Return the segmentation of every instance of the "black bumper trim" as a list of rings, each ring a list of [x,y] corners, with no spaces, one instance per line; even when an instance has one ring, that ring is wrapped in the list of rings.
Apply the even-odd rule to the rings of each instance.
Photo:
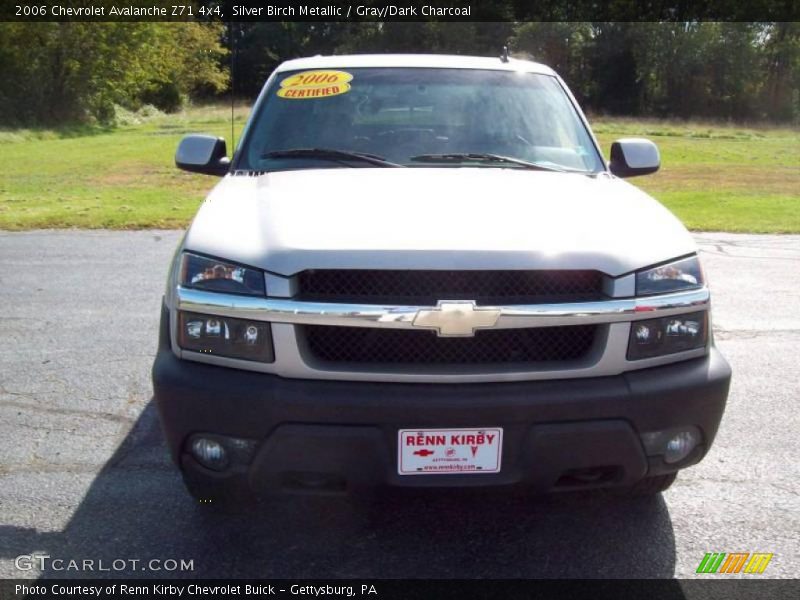
[[[731,374],[729,366],[715,348],[705,357],[610,377],[502,383],[434,384],[298,380],[181,360],[171,352],[168,335],[163,334],[153,369],[155,398],[170,451],[182,468],[202,477],[206,471],[181,451],[185,438],[199,431],[263,441],[247,476],[251,486],[262,490],[279,484],[282,470],[337,472],[350,483],[368,485],[448,486],[528,483],[539,489],[550,489],[563,471],[598,466],[616,467],[619,473],[610,484],[629,484],[647,474],[668,472],[699,461],[712,444],[725,406]],[[397,432],[398,428],[504,427],[503,470],[497,474],[403,477],[396,474]],[[638,433],[695,424],[703,433],[703,448],[680,465],[664,465],[654,457],[645,457]]]

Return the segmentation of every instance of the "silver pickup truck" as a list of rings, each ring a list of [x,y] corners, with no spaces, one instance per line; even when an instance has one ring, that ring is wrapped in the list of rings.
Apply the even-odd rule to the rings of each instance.
[[[621,179],[656,172],[661,161],[655,144],[639,138],[615,141],[607,164],[583,114],[564,82],[547,66],[515,59],[404,55],[311,57],[282,63],[265,84],[231,159],[223,139],[199,135],[186,136],[176,152],[178,168],[222,177],[200,209],[175,254],[163,303],[159,349],[153,370],[155,397],[168,443],[190,492],[201,501],[224,503],[273,492],[337,492],[381,486],[524,486],[536,492],[615,487],[627,493],[656,493],[670,486],[678,470],[697,463],[710,449],[725,406],[731,373],[712,341],[709,294],[693,240],[679,221],[655,200]]]

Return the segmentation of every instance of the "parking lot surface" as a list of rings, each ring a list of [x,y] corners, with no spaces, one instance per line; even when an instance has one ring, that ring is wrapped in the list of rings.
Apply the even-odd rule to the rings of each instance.
[[[800,410],[800,236],[766,236],[699,233],[696,237],[713,294],[715,340],[735,370],[728,407],[713,449],[703,463],[682,473],[673,487],[662,495],[637,501],[588,493],[541,497],[491,492],[388,492],[366,504],[337,497],[286,496],[270,500],[244,515],[219,515],[191,501],[166,453],[153,406],[149,372],[156,347],[159,307],[168,263],[181,234],[175,231],[106,232],[38,231],[0,235],[0,577],[261,577],[266,578],[399,577],[692,577],[705,552],[774,552],[764,577],[796,577],[800,563]],[[39,552],[54,559],[103,561],[107,571],[16,569],[15,557]],[[191,561],[193,569],[172,571],[143,567],[150,559]],[[123,569],[110,568],[119,559],[126,561]]]

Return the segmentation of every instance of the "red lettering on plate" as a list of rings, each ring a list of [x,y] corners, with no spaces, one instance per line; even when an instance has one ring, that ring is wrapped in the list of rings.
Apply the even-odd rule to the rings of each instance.
[[[406,446],[445,445],[446,443],[446,436],[442,435],[419,435],[406,437],[405,442]]]
[[[445,436],[441,435],[435,436],[431,435],[425,437],[425,441],[426,445],[445,445],[446,440]]]

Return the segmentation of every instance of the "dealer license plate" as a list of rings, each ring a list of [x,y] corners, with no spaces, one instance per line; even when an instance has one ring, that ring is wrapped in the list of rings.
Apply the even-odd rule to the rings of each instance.
[[[418,475],[496,473],[501,470],[502,440],[503,428],[487,428],[481,429],[405,429],[398,432],[398,474],[403,475]]]

